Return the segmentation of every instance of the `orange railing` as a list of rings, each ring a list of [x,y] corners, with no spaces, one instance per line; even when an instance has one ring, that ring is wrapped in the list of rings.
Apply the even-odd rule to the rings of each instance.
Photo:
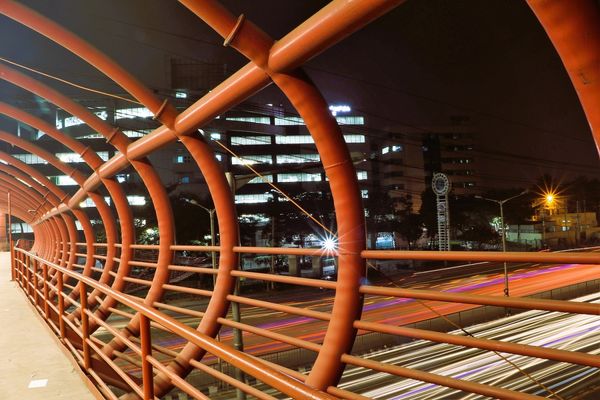
[[[144,398],[152,398],[153,386],[159,387],[165,379],[195,398],[204,398],[200,388],[206,390],[209,384],[195,386],[183,378],[182,371],[206,374],[260,398],[272,398],[266,394],[258,394],[256,389],[219,371],[215,358],[253,377],[294,398],[325,398],[326,394],[315,390],[303,382],[307,377],[287,367],[285,360],[280,365],[268,361],[269,352],[247,355],[182,323],[187,318],[203,318],[210,310],[207,304],[203,309],[181,306],[190,302],[169,301],[171,294],[185,295],[200,303],[201,298],[210,299],[213,294],[211,288],[199,288],[169,283],[163,284],[166,300],[147,303],[144,298],[114,290],[97,280],[56,264],[16,248],[15,276],[33,303],[84,368],[108,397],[128,389]],[[354,328],[364,334],[368,332],[422,339],[497,352],[515,354],[599,368],[600,356],[591,354],[451,334],[360,319],[354,321]],[[600,315],[600,304],[532,298],[445,292],[384,286],[361,285],[359,290],[362,295],[378,298],[416,299],[428,302],[445,302],[585,314]],[[342,355],[340,362],[406,378],[416,379],[473,393],[500,398],[535,398],[530,395],[500,388],[377,362],[346,353]],[[320,340],[312,340],[235,320],[231,318],[218,318],[217,323],[227,328],[238,329],[246,335],[260,337],[278,353],[300,348],[307,353],[318,353],[325,350]],[[332,313],[298,305],[283,304],[240,294],[228,294],[225,300],[278,314],[277,319],[283,321],[291,316],[328,324],[332,322]],[[594,253],[480,253],[457,252],[452,254],[453,259],[503,259],[522,262],[600,262]],[[291,276],[236,270],[229,273],[233,277],[281,283],[289,286],[339,290],[339,282]],[[242,253],[265,254],[269,253],[303,255],[328,252],[312,249],[236,247],[234,251]],[[399,259],[409,256],[416,258],[439,259],[448,257],[448,253],[368,251],[364,256]],[[170,271],[186,270],[197,274],[220,275],[220,271],[204,266],[168,265]],[[187,346],[195,346],[209,353],[203,360],[182,359]],[[99,311],[104,300],[110,298],[119,304],[107,310],[120,318],[118,323],[107,321],[107,314]],[[219,247],[201,246],[172,246],[172,250],[194,252],[218,251]],[[361,398],[330,385],[325,391],[331,395],[342,398]],[[143,287],[150,287],[153,281],[128,276],[123,279]],[[157,263],[132,261],[133,265],[146,269],[156,269]],[[125,323],[136,325],[139,339],[132,335],[131,328],[118,328]],[[180,341],[178,346],[170,349],[159,343],[172,342],[175,337]],[[115,372],[112,376],[106,372],[106,365]],[[439,316],[434,309],[428,318]],[[156,246],[136,246],[146,250]],[[141,382],[136,371],[141,368]],[[162,338],[152,340],[153,334]]]
[[[503,361],[510,363],[501,353],[511,353],[598,368],[599,355],[435,332],[407,326],[403,318],[368,319],[364,299],[380,304],[384,298],[413,299],[420,309],[418,318],[443,318],[453,327],[457,324],[445,315],[481,305],[599,315],[598,304],[473,293],[458,293],[368,284],[366,271],[369,260],[446,260],[600,264],[595,253],[378,252],[366,249],[364,212],[354,165],[340,129],[318,89],[302,70],[302,64],[403,2],[399,0],[332,1],[277,42],[243,15],[236,17],[215,0],[183,0],[179,1],[223,37],[224,44],[240,52],[250,62],[179,114],[175,107],[86,41],[41,14],[13,0],[0,1],[0,13],[54,41],[92,65],[125,90],[131,98],[115,96],[148,109],[161,126],[134,142],[124,132],[47,84],[8,65],[5,59],[0,65],[0,78],[41,98],[77,118],[111,145],[116,155],[106,162],[88,146],[33,114],[1,102],[0,113],[32,127],[80,156],[89,174],[64,163],[52,153],[21,136],[0,132],[0,140],[35,156],[72,178],[78,189],[72,195],[50,181],[42,170],[0,151],[0,191],[10,193],[8,203],[1,206],[33,227],[35,242],[13,247],[11,273],[45,319],[107,398],[140,397],[147,399],[164,396],[175,387],[197,398],[207,398],[206,388],[218,381],[259,398],[271,399],[282,394],[296,398],[365,398],[337,387],[346,364],[493,397],[526,399],[535,396],[494,386],[407,368],[354,355],[353,346],[369,334],[411,337],[493,351]],[[337,253],[307,249],[241,247],[233,193],[212,148],[197,129],[271,83],[276,84],[300,114],[312,136],[328,180],[335,209]],[[600,13],[594,0],[550,1],[528,0],[562,58],[584,108],[597,145],[600,141],[600,88],[594,79],[600,54]],[[175,246],[175,222],[166,188],[147,157],[177,140],[186,149],[202,174],[213,201],[219,225],[219,245],[210,247]],[[337,281],[239,270],[240,254],[329,255],[337,257]],[[135,244],[135,219],[124,189],[114,176],[129,167],[138,175],[153,205],[160,237],[158,246]],[[243,279],[303,288],[295,294],[306,299],[293,304],[269,291],[263,295],[238,290]],[[177,265],[173,254],[182,251],[197,253],[218,252],[217,269],[204,265]],[[98,232],[80,202],[90,198],[99,214]],[[260,391],[251,379],[260,379],[274,390]],[[172,279],[175,272],[208,279]],[[306,375],[292,368],[300,363],[312,366]],[[262,338],[244,349],[243,338]],[[544,391],[554,395],[553,390],[536,381]],[[454,304],[446,309],[438,307],[439,302]],[[106,240],[95,244],[97,232]],[[310,323],[314,330],[302,332]],[[312,305],[311,298],[323,300]]]

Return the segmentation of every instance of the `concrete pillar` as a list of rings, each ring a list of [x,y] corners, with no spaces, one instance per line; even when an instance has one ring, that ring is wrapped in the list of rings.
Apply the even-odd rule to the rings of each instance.
[[[288,271],[290,276],[300,276],[300,272],[298,262],[298,257],[294,255],[289,255],[288,258]]]
[[[320,256],[312,256],[312,277],[316,278],[320,278],[323,274],[322,257]]]

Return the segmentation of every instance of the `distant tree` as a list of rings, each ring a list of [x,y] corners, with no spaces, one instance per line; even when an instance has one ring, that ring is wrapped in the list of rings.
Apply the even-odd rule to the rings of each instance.
[[[394,224],[394,231],[398,233],[403,239],[407,241],[409,250],[410,250],[414,247],[414,243],[423,235],[423,218],[418,214],[411,213],[407,213],[401,216],[399,221]]]
[[[477,244],[477,249],[481,249],[484,244],[494,244],[498,243],[500,237],[496,231],[488,224],[479,224],[467,228],[462,231],[457,239],[463,240],[468,242],[472,242]]]

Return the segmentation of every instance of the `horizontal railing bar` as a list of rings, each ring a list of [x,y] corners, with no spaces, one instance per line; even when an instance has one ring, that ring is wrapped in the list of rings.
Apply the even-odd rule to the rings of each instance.
[[[497,387],[435,374],[423,371],[383,363],[371,360],[364,359],[346,354],[341,356],[341,361],[348,364],[394,375],[402,377],[435,384],[468,392],[475,393],[494,398],[513,400],[541,400],[545,398],[509,390]]]
[[[269,330],[238,322],[223,318],[218,318],[217,321],[223,325],[261,336],[270,339],[282,342],[303,349],[319,353],[322,347],[321,345],[308,341],[288,336]]]
[[[408,260],[429,260],[452,261],[472,261],[509,262],[551,263],[600,264],[600,255],[588,252],[568,253],[540,252],[497,252],[475,251],[397,251],[375,250],[362,250],[361,257],[369,259]]]
[[[120,399],[116,396],[114,394],[102,379],[97,375],[94,370],[90,368],[87,371],[94,379],[97,382],[101,389],[102,393],[110,399],[113,400],[118,400]]]
[[[540,299],[528,297],[515,297],[482,295],[463,293],[455,293],[416,289],[406,289],[389,287],[361,286],[358,292],[365,294],[403,298],[438,301],[468,304],[484,305],[535,310],[553,311],[579,314],[600,315],[600,304],[594,303],[588,303],[558,300]]]
[[[211,399],[205,395],[190,384],[171,370],[163,365],[160,361],[155,358],[151,356],[147,356],[146,359],[149,362],[161,372],[167,376],[175,386],[189,395],[196,399],[207,400]]]
[[[238,303],[267,309],[275,311],[279,311],[284,313],[303,316],[325,321],[329,321],[332,316],[328,313],[296,307],[288,306],[281,304],[275,303],[234,295],[228,295],[227,300]]]
[[[193,272],[201,274],[211,274],[213,275],[218,274],[218,269],[214,269],[211,267],[197,267],[189,266],[173,265],[169,265],[168,268],[169,270],[174,271],[189,272]]]
[[[141,356],[141,349],[137,346],[125,336],[120,333],[117,329],[113,328],[110,324],[106,323],[103,319],[95,315],[93,311],[89,310],[85,310],[86,314],[91,318],[99,325],[105,329],[109,332],[116,338],[123,342],[135,353],[139,356]]]
[[[476,348],[487,350],[521,355],[525,356],[595,367],[600,367],[600,356],[574,351],[568,351],[544,347],[533,346],[521,344],[450,334],[414,328],[395,326],[372,322],[362,321],[354,321],[355,328],[369,331],[402,336],[436,342]]]
[[[88,344],[96,353],[99,356],[120,376],[139,396],[143,398],[143,391],[135,381],[131,377],[131,376],[124,371],[109,357],[98,347],[90,339],[86,340]]]
[[[210,246],[190,245],[171,245],[169,250],[176,251],[182,251],[205,252],[219,252],[221,248],[219,247],[221,246]]]
[[[134,309],[165,328],[174,332],[183,338],[238,368],[291,397],[300,399],[331,398],[328,394],[319,391],[307,386],[301,385],[283,374],[257,361],[246,354],[224,346],[213,338],[203,334],[181,323],[165,314],[159,312],[155,309],[133,299],[129,296],[114,290],[105,284],[101,284],[94,280],[79,273],[71,271],[52,263],[47,263],[51,268],[71,277],[76,278],[92,288],[97,289],[121,303]],[[18,249],[16,250],[38,261],[43,261],[41,258],[25,251]],[[108,358],[107,362],[112,369],[114,363],[100,351],[98,354],[104,359]],[[141,389],[135,387],[136,393]],[[90,346],[95,346],[92,342]],[[142,396],[142,393],[137,393]]]
[[[269,400],[275,400],[275,398],[248,385],[230,376],[220,372],[211,367],[196,360],[191,359],[189,363],[193,367],[214,377],[221,380],[226,383],[260,399]]]
[[[237,277],[242,277],[259,280],[274,282],[293,284],[297,285],[327,289],[336,289],[337,283],[333,281],[329,281],[320,279],[305,278],[301,277],[282,275],[275,275],[271,274],[237,270],[232,270],[230,275]]]
[[[183,293],[194,294],[205,297],[211,297],[213,292],[208,290],[199,289],[182,286],[180,286],[169,284],[163,284],[163,289]]]

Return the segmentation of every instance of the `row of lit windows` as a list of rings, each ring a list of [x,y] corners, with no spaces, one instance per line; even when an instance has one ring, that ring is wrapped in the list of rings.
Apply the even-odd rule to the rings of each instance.
[[[309,182],[321,182],[323,179],[321,173],[281,173],[277,175],[277,182],[282,183]],[[251,184],[257,184],[269,182],[273,182],[273,175],[264,175],[261,177],[255,177],[247,183]],[[367,171],[357,171],[357,180],[366,180],[368,177]]]
[[[264,193],[260,194],[249,194],[235,195],[235,204],[246,204],[265,203],[273,199],[273,195],[270,193]]]
[[[48,164],[48,161],[38,155],[26,153],[27,154],[13,154],[12,156],[17,159],[27,164]],[[83,158],[77,153],[69,152],[71,153],[56,153],[55,156],[61,161],[65,163],[79,163],[84,162]],[[102,160],[106,161],[109,159],[109,155],[108,151],[100,151],[96,153]]]
[[[281,126],[296,126],[305,125],[304,120],[300,117],[291,116],[287,117],[274,117],[274,125]],[[271,124],[271,117],[226,117],[226,121],[232,121],[245,122],[269,125]],[[341,125],[364,125],[364,117],[360,116],[335,116],[337,123]]]
[[[273,193],[259,193],[257,194],[243,194],[235,196],[235,204],[249,204],[266,203],[273,200]],[[367,199],[369,196],[368,190],[361,190],[361,197]]]
[[[284,164],[301,163],[316,162],[320,161],[320,156],[317,154],[285,154],[281,155],[276,155],[275,158],[277,164]],[[273,164],[273,157],[270,155],[246,155],[240,158],[232,158],[232,165],[251,165],[259,163],[266,164]]]
[[[127,137],[132,138],[137,138],[142,137],[151,132],[153,130],[149,129],[142,129],[138,130],[124,130],[123,132]],[[103,135],[96,133],[92,134],[87,134],[83,136],[79,136],[76,138],[81,139],[106,139]]]
[[[134,206],[141,206],[146,205],[146,197],[138,195],[128,195],[127,198],[128,204]],[[96,207],[94,201],[90,198],[86,198],[85,201],[80,202],[79,207],[84,208]],[[107,196],[103,198],[108,205],[112,204],[111,203],[111,198]]]
[[[272,144],[270,136],[233,136],[231,139],[231,145],[237,146],[242,145],[270,145]],[[275,136],[275,144],[314,144],[314,139],[309,135],[293,135],[289,136]],[[345,143],[365,143],[365,135],[349,134],[344,136]]]

